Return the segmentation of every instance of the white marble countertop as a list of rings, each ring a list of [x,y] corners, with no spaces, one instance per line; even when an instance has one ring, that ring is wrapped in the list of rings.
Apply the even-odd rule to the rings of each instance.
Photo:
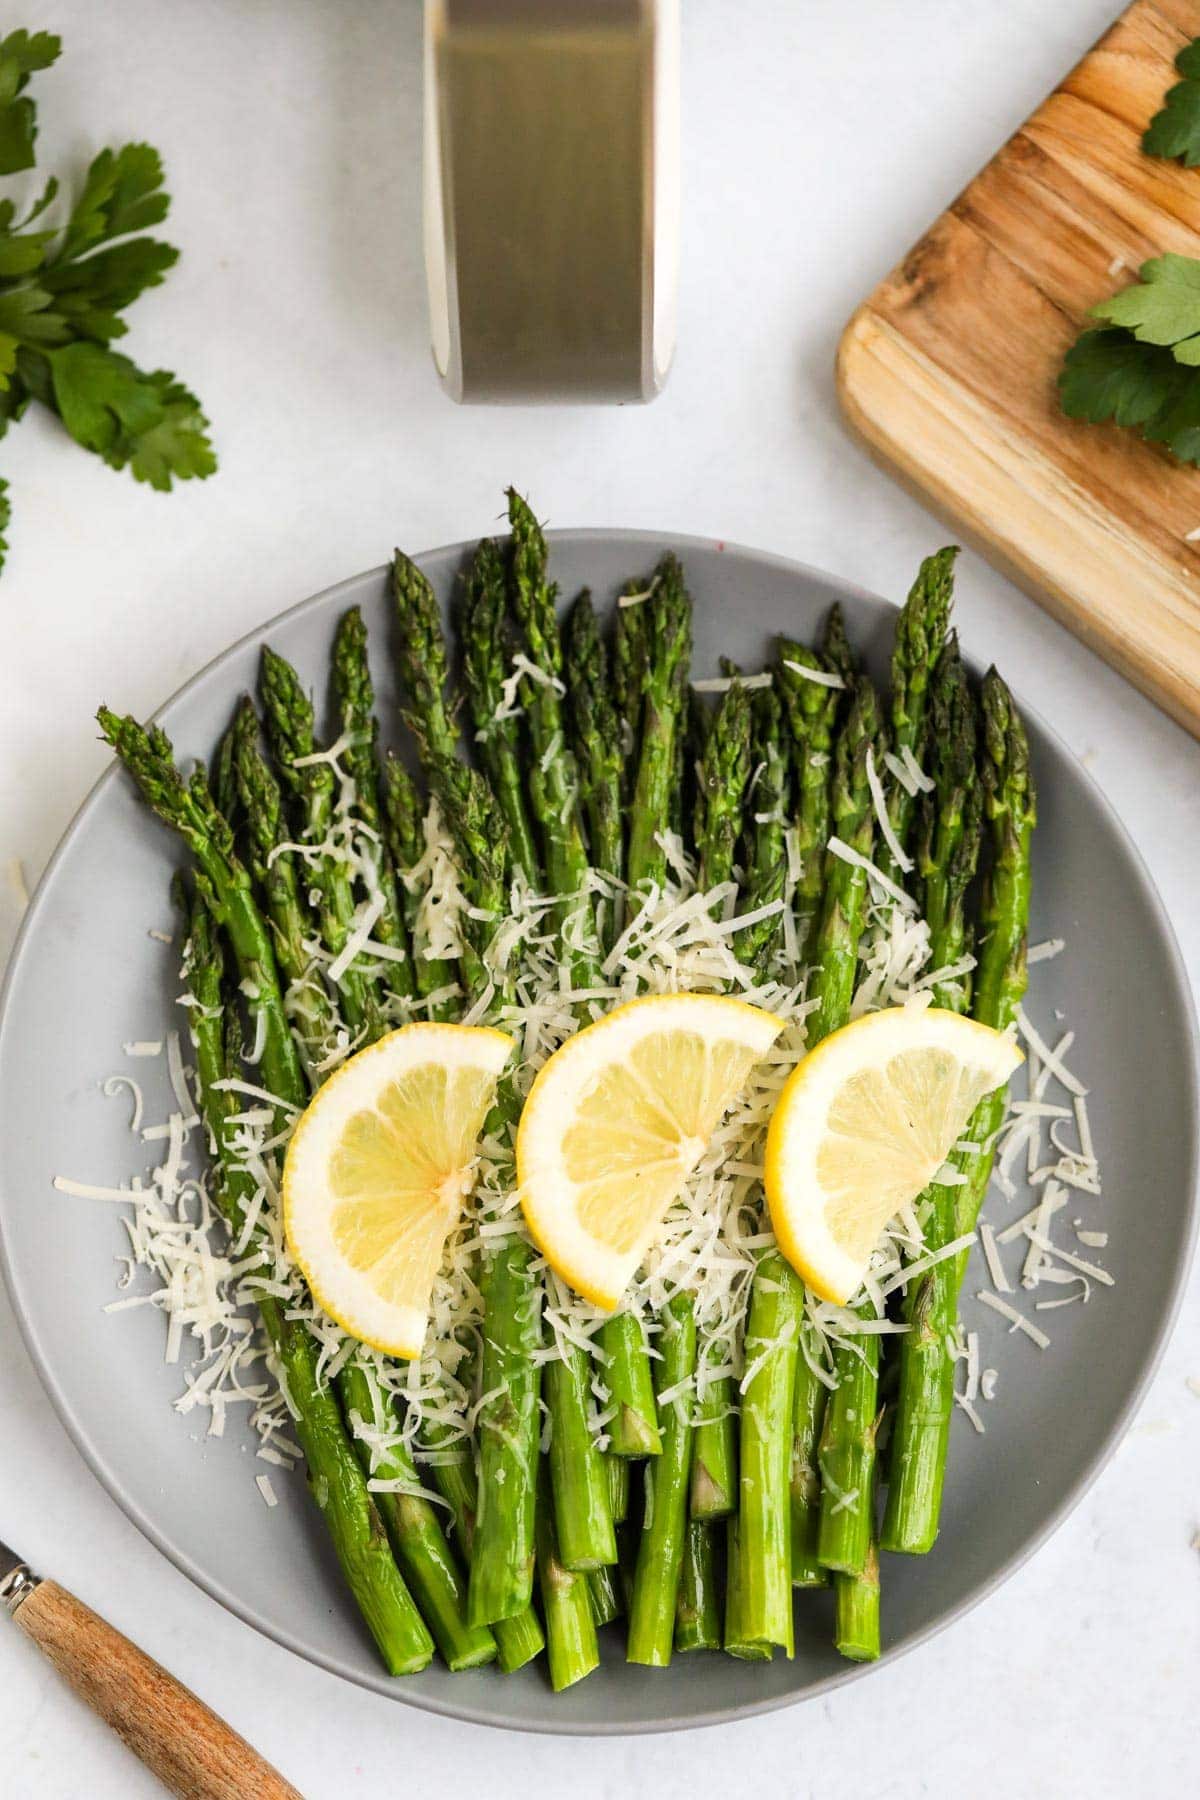
[[[134,308],[128,348],[143,363],[176,368],[207,404],[222,457],[220,477],[163,497],[108,471],[35,413],[3,445],[15,516],[0,594],[0,864],[19,857],[32,881],[106,757],[90,720],[100,697],[144,715],[227,642],[298,598],[384,558],[395,541],[416,549],[488,529],[513,478],[554,524],[624,524],[717,534],[791,554],[896,597],[943,530],[849,441],[836,410],[831,371],[837,333],[855,304],[1109,21],[1117,0],[857,0],[686,3],[684,256],[679,358],[665,394],[647,410],[459,411],[438,392],[427,355],[419,232],[419,10],[413,0],[156,1],[29,0],[19,22],[62,31],[67,53],[38,83],[42,166],[79,165],[100,144],[141,137],[162,148],[175,203],[167,234],[185,253],[165,285]],[[402,1709],[313,1669],[225,1614],[154,1551],[100,1489],[57,1424],[0,1298],[0,1532],[154,1653],[253,1740],[313,1800],[428,1791],[458,1755],[457,1788],[498,1797],[567,1786],[582,1800],[651,1792],[663,1800],[751,1780],[767,1795],[1079,1794],[1183,1790],[1194,1778],[1200,1442],[1200,1282],[1194,1273],[1183,1316],[1135,1429],[1083,1503],[1038,1556],[950,1633],[818,1704],[683,1738],[570,1743],[490,1733]],[[974,654],[995,658],[1105,785],[1160,885],[1195,981],[1199,976],[1200,748],[973,554],[961,559],[959,623]],[[16,1633],[0,1628],[0,1785],[12,1800],[130,1800],[160,1791]],[[6,894],[0,956],[14,923]]]

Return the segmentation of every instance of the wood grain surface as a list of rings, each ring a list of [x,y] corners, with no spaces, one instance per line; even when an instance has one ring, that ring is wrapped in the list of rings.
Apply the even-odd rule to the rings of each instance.
[[[1174,80],[1173,56],[1200,31],[1200,0],[1137,0],[1006,145],[853,316],[838,349],[838,385],[846,415],[873,451],[1047,607],[1189,729],[1200,737],[1200,535],[1200,473],[1125,430],[1068,420],[1058,404],[1056,378],[1090,306],[1127,284],[1142,261],[1168,250],[1200,258],[1200,172],[1142,154],[1139,138]]]
[[[303,1800],[302,1796],[232,1729],[177,1680],[69,1592],[51,1580],[43,1580],[16,1609],[13,1621],[36,1643],[85,1702],[108,1723],[171,1792],[187,1800]]]

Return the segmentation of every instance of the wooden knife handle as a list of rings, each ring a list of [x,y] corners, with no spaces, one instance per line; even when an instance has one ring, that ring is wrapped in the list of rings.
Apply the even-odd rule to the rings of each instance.
[[[28,1592],[13,1612],[14,1621],[40,1647],[64,1678],[172,1793],[184,1800],[303,1800],[298,1791],[199,1699],[136,1646],[56,1582],[44,1579]]]

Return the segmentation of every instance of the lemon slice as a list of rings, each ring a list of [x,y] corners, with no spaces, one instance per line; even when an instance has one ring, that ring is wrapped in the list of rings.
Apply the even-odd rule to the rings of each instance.
[[[781,1092],[768,1132],[764,1179],[773,1228],[786,1258],[815,1291],[825,1299],[844,1303],[857,1291],[882,1229],[901,1207],[917,1198],[942,1166],[982,1096],[1005,1083],[1024,1058],[1010,1037],[989,1027],[939,1008],[897,1007],[866,1015],[832,1034],[798,1065]]]
[[[458,1220],[472,1180],[477,1141],[513,1040],[497,1030],[448,1024],[414,1023],[391,1033],[349,1059],[318,1092],[302,1116],[289,1143],[283,1177],[283,1221],[286,1240],[318,1303],[350,1335],[391,1355],[409,1359],[420,1355],[427,1329],[430,1298],[446,1239]]]
[[[655,1237],[668,1208],[699,1161],[716,1126],[784,1025],[780,1019],[739,1000],[717,996],[677,994],[632,1000],[570,1038],[542,1067],[526,1100],[517,1136],[517,1172],[524,1215],[535,1242],[562,1279],[598,1306],[613,1310]]]

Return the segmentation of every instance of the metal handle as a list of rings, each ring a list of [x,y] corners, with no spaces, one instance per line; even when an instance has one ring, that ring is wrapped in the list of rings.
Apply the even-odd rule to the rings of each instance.
[[[425,245],[434,361],[446,392],[459,401],[623,401],[652,399],[664,383],[674,350],[679,218],[679,0],[425,0]]]
[[[0,1600],[11,1616],[15,1614],[19,1606],[36,1588],[40,1582],[40,1577],[34,1575],[29,1566],[21,1561],[10,1568],[0,1583]]]

